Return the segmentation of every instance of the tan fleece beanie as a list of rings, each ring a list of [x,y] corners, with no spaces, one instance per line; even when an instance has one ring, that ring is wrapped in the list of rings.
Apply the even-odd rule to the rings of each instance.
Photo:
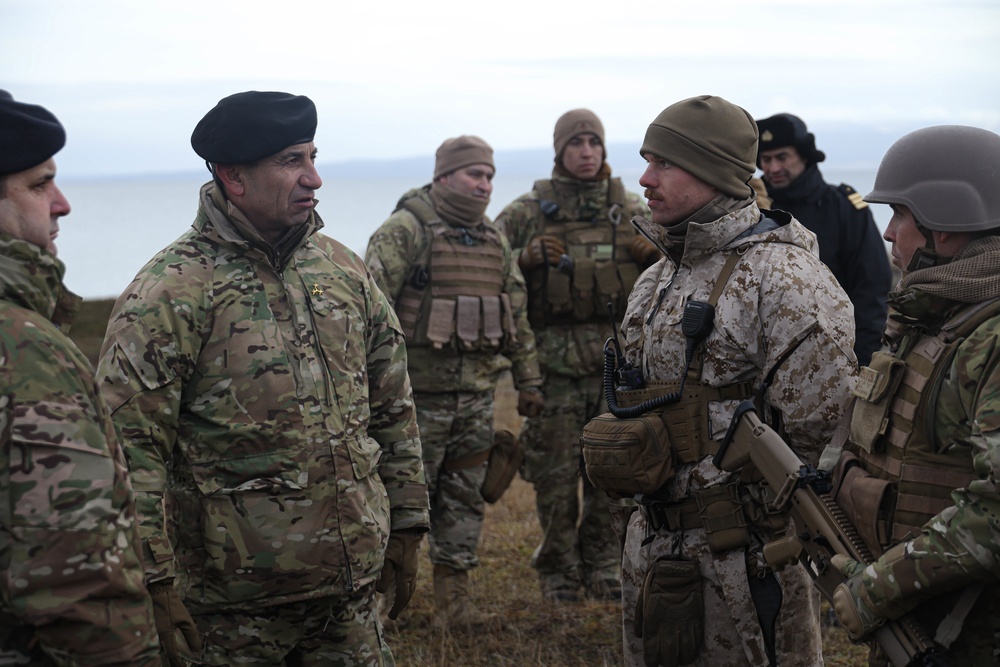
[[[752,116],[743,109],[720,97],[704,95],[680,101],[664,109],[648,127],[640,154],[651,153],[680,167],[702,181],[731,196],[742,199],[751,196],[752,190],[747,183],[754,173],[758,139],[758,128]]]
[[[490,145],[480,138],[472,135],[463,135],[458,137],[445,140],[437,150],[435,166],[433,178],[435,179],[461,168],[474,164],[486,164],[495,169],[493,158],[493,151]]]
[[[572,138],[583,133],[592,133],[599,137],[603,146],[605,142],[604,128],[599,118],[591,111],[587,109],[575,109],[565,113],[557,120],[554,131],[554,143],[556,162],[560,160],[562,153]],[[604,159],[608,158],[605,151]]]

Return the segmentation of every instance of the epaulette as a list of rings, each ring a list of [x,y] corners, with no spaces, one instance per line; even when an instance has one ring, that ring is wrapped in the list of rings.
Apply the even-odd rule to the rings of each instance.
[[[861,195],[854,188],[849,185],[843,183],[839,185],[839,190],[850,202],[857,210],[862,210],[868,207],[868,203],[864,201]]]

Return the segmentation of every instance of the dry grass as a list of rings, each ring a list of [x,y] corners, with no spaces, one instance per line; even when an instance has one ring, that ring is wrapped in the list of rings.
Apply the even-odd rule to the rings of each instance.
[[[416,593],[398,627],[388,629],[388,637],[399,667],[518,666],[556,667],[613,666],[622,665],[620,611],[617,603],[590,601],[563,606],[542,601],[536,576],[528,561],[540,538],[532,486],[518,478],[499,503],[488,507],[479,553],[482,565],[472,573],[473,600],[482,610],[500,615],[504,628],[469,634],[450,633],[434,624],[431,567],[424,544]],[[87,302],[71,333],[77,343],[92,360],[96,359],[112,303],[108,301]],[[866,664],[867,649],[849,644],[842,629],[825,629],[825,661],[830,667],[857,667]],[[507,376],[497,393],[496,425],[518,432],[521,423],[516,414],[516,395]]]

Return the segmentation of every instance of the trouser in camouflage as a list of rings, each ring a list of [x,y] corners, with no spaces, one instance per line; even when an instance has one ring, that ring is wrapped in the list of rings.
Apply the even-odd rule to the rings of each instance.
[[[590,483],[582,469],[580,438],[583,427],[591,418],[607,410],[600,377],[576,378],[549,375],[542,388],[546,403],[541,416],[526,421],[522,439],[526,450],[524,476],[535,487],[537,511],[543,534],[542,540],[531,561],[539,575],[543,594],[558,599],[569,599],[582,585],[599,597],[606,597],[606,584],[611,581],[617,587],[621,549],[613,528],[608,495]]]
[[[393,667],[395,663],[390,649],[385,642],[374,604],[374,583],[349,596],[337,596],[246,611],[232,611],[193,615],[205,645],[202,657],[196,664],[220,666],[239,665],[286,667]]]
[[[493,443],[494,392],[416,393],[414,397],[423,453],[423,462],[430,500],[431,529],[429,535],[429,555],[432,563],[446,565],[457,570],[467,570],[478,566],[477,548],[485,512],[485,504],[480,491],[486,472],[486,461],[471,467],[450,470],[447,463],[489,451]]]

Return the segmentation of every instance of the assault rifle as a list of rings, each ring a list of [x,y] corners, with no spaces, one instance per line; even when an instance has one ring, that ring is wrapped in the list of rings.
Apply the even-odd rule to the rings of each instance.
[[[831,485],[830,473],[804,464],[775,431],[759,419],[752,401],[745,401],[737,409],[725,438],[712,462],[720,469],[731,472],[751,463],[776,496],[769,510],[791,515],[797,532],[765,545],[763,552],[768,565],[777,571],[797,562],[803,565],[822,594],[831,601],[836,587],[846,578],[830,564],[830,558],[838,552],[862,563],[872,563],[875,558],[830,495]],[[908,615],[893,621],[888,621],[872,634],[894,667],[944,665],[938,653],[940,649],[912,617]]]

